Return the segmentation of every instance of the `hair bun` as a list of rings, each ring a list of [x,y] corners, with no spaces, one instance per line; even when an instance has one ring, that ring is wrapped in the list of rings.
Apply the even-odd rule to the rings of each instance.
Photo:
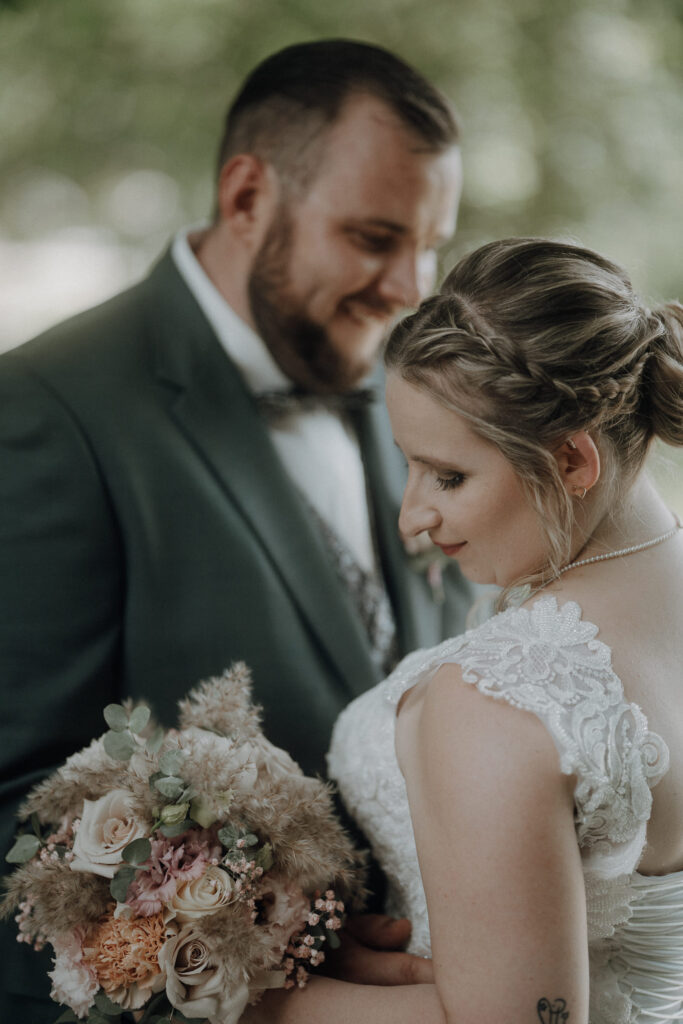
[[[675,446],[683,446],[683,305],[678,302],[669,302],[652,311],[652,317],[660,325],[651,342],[651,354],[643,374],[642,387],[643,403],[652,425],[653,433],[665,442]]]

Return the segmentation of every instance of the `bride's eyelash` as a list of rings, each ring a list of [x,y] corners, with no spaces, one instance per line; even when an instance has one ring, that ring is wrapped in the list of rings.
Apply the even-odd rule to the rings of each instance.
[[[462,473],[456,473],[449,477],[437,477],[436,482],[436,486],[441,490],[449,490],[461,486],[465,480],[465,475]]]

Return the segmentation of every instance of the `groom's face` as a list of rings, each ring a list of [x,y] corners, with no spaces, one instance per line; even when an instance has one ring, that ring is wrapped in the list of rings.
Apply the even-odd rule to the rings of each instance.
[[[440,153],[429,152],[400,122],[389,108],[374,98],[360,96],[350,100],[328,134],[319,167],[303,196],[283,203],[275,215],[252,268],[249,286],[250,305],[256,326],[284,371],[295,381],[314,390],[344,390],[369,373],[390,322],[404,308],[414,306],[434,287],[437,249],[454,232],[461,177],[459,152],[455,147]]]

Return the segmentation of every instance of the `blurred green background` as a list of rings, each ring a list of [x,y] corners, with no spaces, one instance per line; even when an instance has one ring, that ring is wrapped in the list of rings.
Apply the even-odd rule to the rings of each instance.
[[[512,234],[539,234],[579,240],[624,263],[642,295],[652,302],[681,295],[680,247],[683,234],[683,6],[680,0],[566,0],[372,0],[326,4],[320,0],[0,0],[0,350],[15,344],[60,318],[107,296],[141,275],[179,225],[203,219],[211,207],[214,156],[227,103],[246,72],[265,55],[291,42],[341,34],[389,46],[432,78],[455,102],[462,119],[465,189],[458,232],[444,264],[483,241]],[[656,471],[666,495],[683,515],[683,460],[668,455]]]

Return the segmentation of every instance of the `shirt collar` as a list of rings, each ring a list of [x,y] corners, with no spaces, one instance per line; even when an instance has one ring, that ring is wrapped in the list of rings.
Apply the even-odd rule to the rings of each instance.
[[[288,390],[291,386],[291,381],[280,369],[263,341],[256,333],[230,306],[207,275],[192,250],[190,238],[193,233],[206,229],[206,224],[179,231],[172,244],[171,254],[177,269],[212,327],[219,341],[229,357],[237,367],[252,393],[267,390]]]

